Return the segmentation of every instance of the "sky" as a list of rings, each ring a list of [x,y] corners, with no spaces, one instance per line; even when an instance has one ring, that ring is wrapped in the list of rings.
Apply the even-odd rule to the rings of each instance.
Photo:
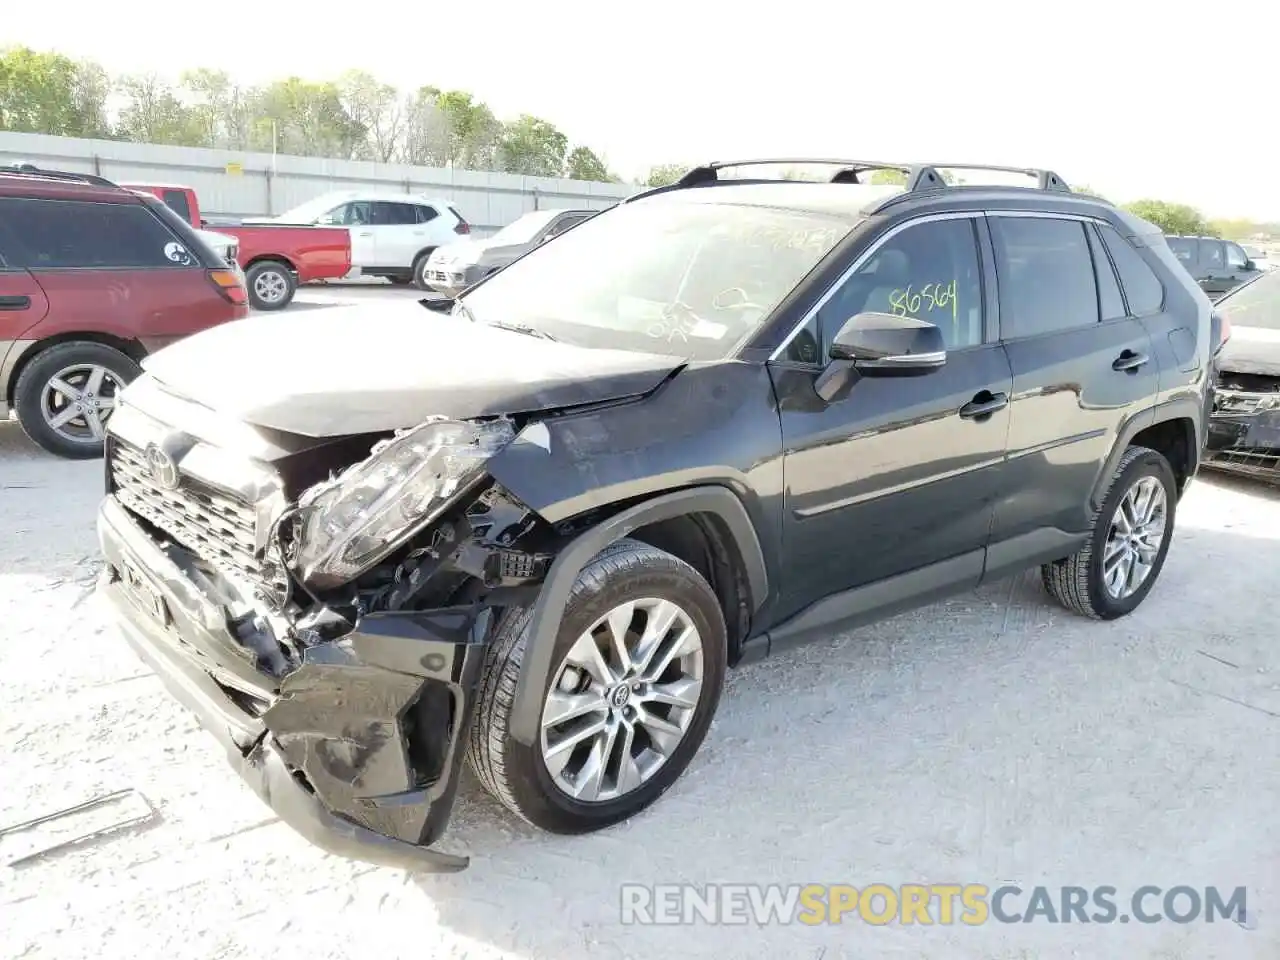
[[[765,0],[728,4],[706,0],[650,0],[643,4],[486,0],[443,5],[391,0],[362,5],[272,0],[269,30],[244,7],[176,7],[160,0],[112,0],[110,16],[44,17],[41,4],[9,3],[0,23],[0,45],[15,43],[95,59],[114,72],[154,72],[173,77],[196,65],[225,69],[247,84],[293,75],[320,80],[361,68],[407,90],[426,84],[470,90],[504,119],[526,112],[550,120],[576,143],[589,145],[623,176],[641,176],[651,165],[766,156],[808,156],[1047,167],[1120,203],[1147,197],[1191,204],[1209,216],[1280,221],[1280,186],[1268,182],[1280,144],[1273,119],[1280,83],[1275,69],[1280,3],[1252,0],[1217,7],[1132,0],[1043,4],[997,0],[842,3],[837,0]]]

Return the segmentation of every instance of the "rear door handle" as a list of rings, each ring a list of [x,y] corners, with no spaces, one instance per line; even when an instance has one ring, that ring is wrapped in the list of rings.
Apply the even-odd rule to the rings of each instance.
[[[1142,353],[1130,350],[1125,350],[1113,361],[1112,368],[1120,372],[1132,372],[1149,362],[1148,356]]]
[[[959,415],[966,419],[982,419],[1008,406],[1008,394],[1000,393],[993,394],[988,391],[982,391],[974,397],[974,399],[960,408]]]
[[[31,306],[31,297],[23,295],[15,295],[13,296],[0,296],[0,310],[11,311],[20,311],[29,309]]]

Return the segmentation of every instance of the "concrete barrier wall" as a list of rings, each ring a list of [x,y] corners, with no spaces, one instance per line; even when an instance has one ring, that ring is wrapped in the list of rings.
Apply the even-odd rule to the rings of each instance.
[[[0,163],[26,161],[42,167],[99,175],[116,181],[181,184],[195,188],[205,217],[212,222],[275,215],[332,190],[367,189],[423,194],[447,199],[472,223],[476,236],[488,235],[532,210],[559,208],[604,209],[641,188],[628,184],[612,184],[475,171],[265,154],[0,132]]]

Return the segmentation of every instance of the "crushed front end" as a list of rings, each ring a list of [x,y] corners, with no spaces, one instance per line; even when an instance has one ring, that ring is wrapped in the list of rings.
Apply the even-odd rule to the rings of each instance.
[[[139,381],[113,416],[106,451],[107,491],[97,524],[106,566],[100,587],[131,646],[226,749],[238,772],[281,819],[321,848],[341,856],[414,870],[449,871],[465,868],[467,859],[429,848],[445,830],[452,807],[486,645],[506,607],[529,601],[552,558],[532,547],[552,535],[535,515],[490,479],[484,469],[485,444],[508,443],[515,427],[507,421],[473,424],[445,423],[382,440],[370,455],[370,441],[339,442],[290,451],[240,425],[211,424],[208,411],[174,397],[149,381]]]
[[[1245,373],[1223,372],[1215,389],[1204,466],[1219,471],[1280,484],[1280,377]]]

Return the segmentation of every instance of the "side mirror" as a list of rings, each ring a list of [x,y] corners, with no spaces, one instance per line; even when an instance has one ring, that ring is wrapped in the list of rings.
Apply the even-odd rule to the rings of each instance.
[[[945,343],[940,329],[933,324],[913,318],[875,312],[857,314],[846,322],[835,336],[829,351],[830,362],[813,386],[823,401],[831,402],[856,379],[854,375],[870,377],[908,377],[925,375],[943,366],[946,361]]]
[[[447,314],[451,312],[456,301],[453,297],[441,297],[429,298],[420,298],[419,303],[427,309],[433,312]]]
[[[938,327],[926,321],[890,314],[870,312],[859,314],[847,321],[834,338],[829,354],[831,360],[851,362],[863,374],[869,376],[905,376],[926,374],[944,365],[946,360],[945,342]]]

